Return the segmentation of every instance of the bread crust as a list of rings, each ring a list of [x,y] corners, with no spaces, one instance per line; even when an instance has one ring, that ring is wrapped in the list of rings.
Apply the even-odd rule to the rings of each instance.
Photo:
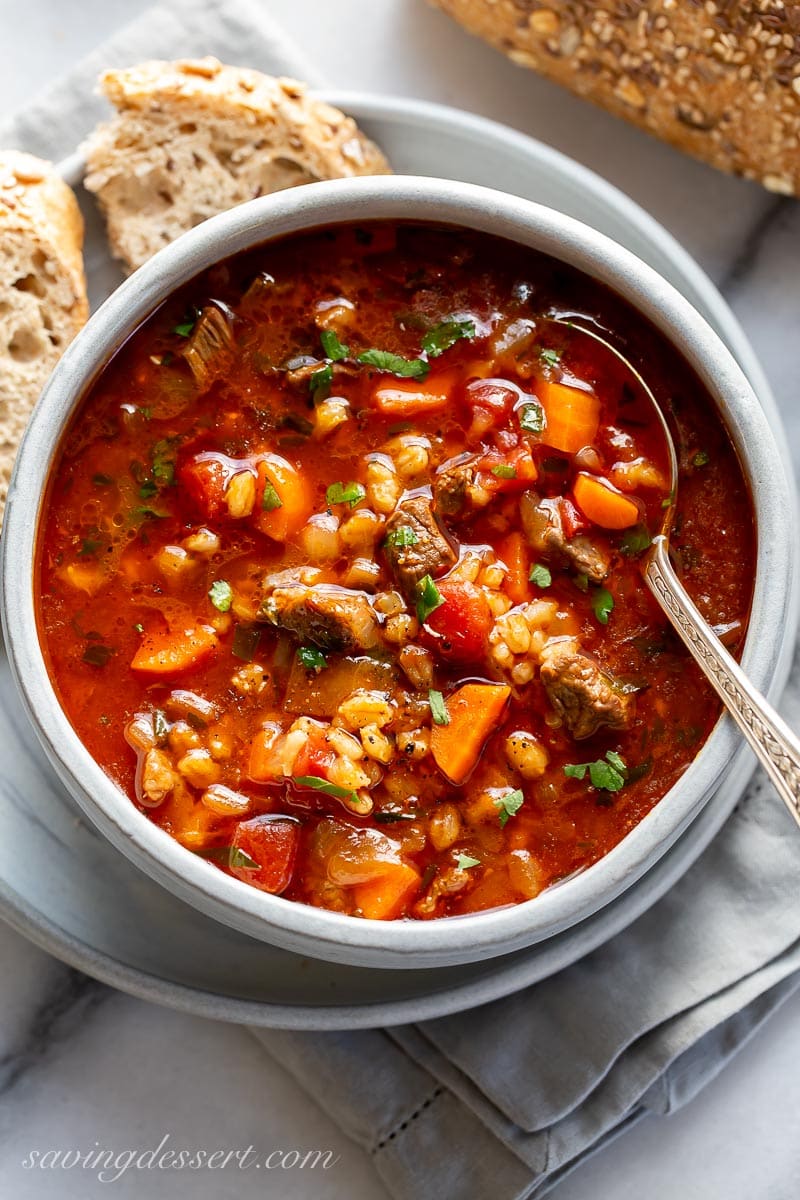
[[[48,162],[17,151],[0,151],[0,518],[3,509],[16,450],[29,415],[49,375],[63,351],[89,317],[82,255],[83,221],[74,195]]]
[[[84,147],[87,163],[86,188],[96,194],[107,221],[112,250],[131,270],[180,233],[217,212],[264,193],[311,180],[385,173],[390,169],[381,151],[362,134],[351,117],[307,95],[305,85],[294,80],[273,78],[252,70],[224,65],[212,58],[171,62],[152,61],[104,73],[99,84],[118,114],[95,131]]]
[[[757,181],[779,195],[800,195],[800,5],[763,0],[625,0],[601,6],[591,0],[430,0],[472,32],[494,45],[519,65],[529,67],[690,154],[718,168]]]

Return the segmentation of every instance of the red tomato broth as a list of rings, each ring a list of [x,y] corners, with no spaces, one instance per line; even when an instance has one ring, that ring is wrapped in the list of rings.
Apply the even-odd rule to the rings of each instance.
[[[148,817],[221,869],[286,897],[358,916],[429,918],[515,903],[598,860],[625,836],[683,773],[717,721],[720,705],[643,585],[636,554],[622,554],[627,530],[598,529],[580,512],[571,489],[579,470],[605,479],[622,452],[667,473],[660,438],[619,363],[568,331],[535,319],[545,313],[579,315],[621,348],[650,384],[672,427],[682,468],[672,546],[686,587],[735,652],[742,647],[751,597],[755,556],[752,506],[740,465],[712,401],[684,360],[655,329],[616,294],[555,260],[487,236],[427,226],[379,223],[358,229],[339,227],[275,242],[214,267],[169,299],[130,337],[83,398],[52,475],[39,541],[40,634],[54,686],[73,726],[93,756]],[[442,465],[464,452],[479,455],[473,492],[491,497],[482,507],[438,519],[458,551],[457,564],[441,572],[443,604],[404,647],[384,640],[390,615],[380,614],[380,647],[348,654],[323,649],[326,667],[301,671],[296,651],[315,642],[257,619],[266,578],[310,563],[307,517],[348,519],[372,506],[365,455],[386,453],[402,436],[429,440],[430,470],[401,480],[400,501],[435,485]],[[418,647],[433,659],[431,686],[446,698],[465,682],[510,683],[487,642],[486,605],[507,586],[513,607],[539,600],[558,602],[547,638],[571,638],[622,690],[635,688],[635,714],[628,728],[605,727],[577,741],[561,721],[535,667],[529,683],[512,683],[511,698],[462,787],[450,784],[429,753],[399,748],[402,735],[432,726],[427,693],[398,664],[401,648]],[[338,797],[292,781],[310,776],[326,779],[338,754],[329,747],[330,697],[337,674],[363,685],[377,676],[394,714],[384,733],[394,749],[391,765],[366,756],[380,780],[352,792],[373,811],[361,817]],[[520,497],[534,489],[538,500],[556,499],[568,540],[587,535],[610,553],[611,569],[602,586],[614,600],[605,624],[596,613],[599,590],[557,555],[542,557],[520,531]],[[561,384],[596,395],[600,405],[593,455],[564,453],[519,426],[524,405],[541,402]],[[429,362],[429,375],[418,384],[352,361],[373,346],[416,361],[426,332],[451,319],[473,321],[476,336],[460,338]],[[253,743],[265,726],[286,732],[305,713],[327,727],[309,734],[289,778],[271,781],[248,778]],[[213,300],[233,334],[196,376],[184,355],[196,332],[181,334]],[[627,781],[614,793],[564,775],[564,765],[604,761],[608,752],[624,761]],[[549,758],[541,775],[526,779],[509,764],[508,737],[527,733]],[[142,761],[152,749],[164,755],[176,782],[163,798],[143,794]],[[326,365],[320,334],[326,326],[351,353],[332,367],[331,387],[312,392],[308,377]],[[252,475],[259,507],[246,517],[230,517],[226,488],[235,474]],[[165,641],[204,648],[192,668],[166,655],[156,672],[131,669],[136,656],[159,654]],[[160,742],[135,752],[124,733],[136,715],[156,711],[163,713]],[[651,533],[661,526],[663,487],[629,489]],[[319,583],[341,585],[358,554],[342,545],[332,561],[319,560]],[[388,513],[377,513],[382,528],[370,558],[380,566],[378,596],[400,592],[382,547]],[[324,436],[315,428],[328,392],[349,402],[349,417]],[[262,509],[265,471],[277,486],[296,478],[284,506]],[[326,488],[355,481],[368,490],[365,499],[328,505]],[[513,574],[494,593],[479,580],[503,553]],[[209,798],[207,786],[231,789],[248,807],[237,814]],[[215,580],[231,585],[232,609],[220,613],[207,596]],[[214,707],[213,716],[183,711],[179,691],[192,691]],[[293,817],[298,831],[251,826],[263,814]],[[181,545],[205,529],[218,540],[202,555]],[[198,752],[211,783],[195,784],[185,755]],[[507,819],[498,798],[520,790],[524,801]],[[457,577],[472,553],[480,559],[478,582]],[[547,587],[525,579],[537,563],[552,573]],[[405,409],[416,386],[428,396],[410,417]],[[288,466],[276,473],[258,465],[276,455]],[[404,600],[402,612],[414,620],[414,603]]]

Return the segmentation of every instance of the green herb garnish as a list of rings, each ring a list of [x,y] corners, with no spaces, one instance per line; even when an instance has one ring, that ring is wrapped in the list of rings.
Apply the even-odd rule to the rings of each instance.
[[[480,864],[480,860],[460,852],[457,857],[457,868],[461,870],[467,870]]]
[[[368,349],[359,355],[357,361],[387,373],[403,378],[425,379],[430,369],[429,364],[423,359],[408,359],[390,352],[377,349]]]
[[[356,793],[317,776],[293,776],[292,781],[298,786],[310,788],[339,799],[347,799],[353,802],[357,801]]]
[[[541,588],[548,588],[552,582],[552,576],[550,570],[545,566],[541,564],[535,564],[531,569],[529,576],[529,580]]]
[[[504,827],[510,818],[517,813],[524,801],[524,796],[520,788],[507,793],[501,797],[493,801],[494,806],[498,808],[499,812],[499,824]]]
[[[173,328],[173,332],[179,336],[187,338],[191,335],[200,317],[200,310],[193,306],[187,313],[184,319]]]
[[[594,614],[599,622],[604,625],[608,623],[609,616],[614,607],[614,600],[612,595],[606,588],[600,587],[593,592],[591,603]]]
[[[329,392],[333,377],[333,371],[330,363],[325,363],[310,374],[308,380],[309,388],[315,400],[324,399]]]
[[[231,845],[213,847],[194,851],[202,858],[217,862],[232,868],[255,870],[261,869],[261,865],[242,849]]]
[[[233,591],[230,584],[224,580],[215,580],[212,584],[208,592],[208,596],[213,606],[220,612],[225,613],[230,610],[233,598]]]
[[[303,646],[298,648],[297,653],[297,658],[301,665],[308,670],[320,671],[327,666],[327,660],[325,656],[319,649],[309,646]]]
[[[158,491],[158,486],[154,479],[145,479],[139,489],[139,496],[143,499],[151,499]]]
[[[450,722],[450,718],[441,690],[429,689],[429,701],[430,709],[433,721],[436,725],[448,725]]]
[[[540,433],[544,430],[545,424],[545,416],[544,411],[541,405],[535,402],[528,402],[521,407],[519,411],[519,420],[521,428],[527,432],[536,433]]]
[[[422,339],[422,348],[429,358],[437,357],[450,348],[460,339],[473,339],[476,335],[476,329],[474,321],[467,319],[465,320],[446,320],[427,331]]]
[[[365,488],[360,483],[353,481],[346,483],[338,481],[328,486],[326,490],[326,501],[328,505],[343,504],[348,504],[353,507],[363,500],[366,494]]]
[[[110,658],[115,652],[113,648],[103,643],[96,642],[87,646],[82,656],[82,661],[92,666],[100,668],[105,666]]]
[[[644,525],[637,525],[625,532],[620,541],[620,552],[627,557],[635,557],[644,552],[652,544],[652,539],[648,530]]]
[[[417,591],[416,610],[419,621],[423,624],[434,611],[443,604],[444,600],[431,576],[427,574],[417,583]]]
[[[261,637],[261,629],[256,626],[237,624],[234,631],[231,649],[231,653],[242,661],[249,662],[254,659]]]
[[[616,792],[620,790],[625,784],[627,775],[627,767],[625,761],[617,752],[608,751],[604,758],[589,763],[564,765],[563,772],[566,777],[584,780],[588,772],[591,784],[595,789]]]
[[[581,573],[575,575],[572,580],[575,586],[582,592],[588,592],[589,580],[586,574]]]
[[[277,491],[272,483],[267,479],[265,481],[261,504],[262,511],[272,511],[282,507],[282,501]]]
[[[560,351],[548,348],[542,348],[539,353],[540,360],[548,366],[553,367],[557,366],[560,362],[562,356]]]
[[[386,534],[386,545],[397,547],[404,547],[413,545],[417,543],[419,539],[413,528],[409,526],[400,526]]]
[[[96,554],[98,550],[102,549],[103,542],[94,538],[89,537],[84,539],[82,543],[81,548],[78,552],[78,557],[92,556]]]
[[[321,331],[320,338],[323,349],[327,358],[334,362],[346,359],[349,355],[349,348],[340,341],[336,333],[332,330],[326,330]]]
[[[500,464],[490,469],[491,473],[498,478],[505,479],[515,479],[517,474],[515,467],[509,464]]]
[[[692,465],[696,468],[700,468],[706,465],[710,462],[710,456],[708,452],[704,450],[700,450],[692,457]]]
[[[153,478],[159,486],[171,486],[175,479],[175,439],[162,439],[154,444],[152,451],[152,458],[153,468],[152,472]]]

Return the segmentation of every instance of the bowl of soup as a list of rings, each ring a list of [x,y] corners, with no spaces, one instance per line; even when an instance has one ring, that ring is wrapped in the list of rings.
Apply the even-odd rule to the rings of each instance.
[[[744,375],[704,320],[656,273],[607,238],[549,209],[473,186],[426,179],[380,178],[317,184],[249,203],[201,225],[147,263],[104,304],[60,362],[34,414],[19,455],[4,527],[4,620],[11,661],[24,703],[62,780],[100,830],[146,872],[206,914],[264,940],[323,958],[388,967],[445,964],[509,952],[550,936],[602,908],[645,872],[685,829],[723,778],[739,737],[645,586],[639,562],[661,524],[669,476],[658,431],[620,362],[572,327],[598,330],[646,377],[672,428],[681,470],[671,547],[685,587],[761,689],[778,672],[793,601],[794,557],[790,524],[768,519],[794,503],[774,436]]]

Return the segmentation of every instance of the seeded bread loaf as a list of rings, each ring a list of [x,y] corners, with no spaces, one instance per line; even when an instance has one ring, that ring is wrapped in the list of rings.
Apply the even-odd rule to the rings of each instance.
[[[800,4],[761,0],[624,0],[602,5],[593,0],[431,0],[469,29],[505,52],[514,62],[534,69],[715,167],[760,181],[768,190],[787,195],[800,195]]]
[[[58,358],[87,319],[88,311],[82,257],[83,223],[74,194],[46,162],[23,153],[0,150],[0,518],[3,509],[16,450],[28,416]]]
[[[387,173],[390,169],[380,150],[364,137],[353,120],[332,107],[308,97],[304,85],[293,80],[271,78],[256,71],[226,66],[211,58],[173,63],[153,61],[122,70],[108,70],[101,78],[101,87],[118,114],[96,130],[84,147],[87,164],[85,186],[97,196],[106,219],[112,252],[131,270],[182,233],[211,216],[247,200],[294,185],[329,178]]]

